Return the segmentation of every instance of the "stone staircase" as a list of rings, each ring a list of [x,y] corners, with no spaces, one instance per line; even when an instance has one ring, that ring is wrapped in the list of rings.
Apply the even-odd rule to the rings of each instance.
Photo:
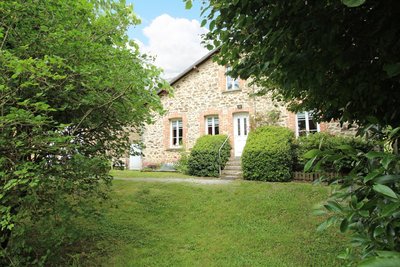
[[[233,157],[235,158],[230,158],[230,159],[227,163],[220,177],[222,179],[229,180],[242,179],[241,159],[239,158],[241,157]]]

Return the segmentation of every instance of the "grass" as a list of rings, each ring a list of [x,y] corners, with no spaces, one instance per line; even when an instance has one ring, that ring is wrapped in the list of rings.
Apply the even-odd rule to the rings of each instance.
[[[187,175],[177,172],[147,172],[143,171],[125,170],[114,170],[110,171],[110,173],[113,177],[122,178],[194,178],[191,176]]]
[[[88,236],[92,236],[91,245],[94,249],[91,254],[81,255],[82,266],[258,266],[337,266],[341,264],[335,256],[344,248],[344,241],[341,235],[333,231],[320,233],[315,231],[320,219],[311,215],[313,206],[327,197],[329,188],[302,183],[266,183],[239,181],[226,185],[197,185],[184,183],[150,183],[126,181],[114,181],[111,205],[103,208],[106,215],[94,222],[88,221],[81,222],[81,230]]]

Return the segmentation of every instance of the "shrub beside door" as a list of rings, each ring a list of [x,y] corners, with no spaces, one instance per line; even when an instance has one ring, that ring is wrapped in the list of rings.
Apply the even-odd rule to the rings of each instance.
[[[292,178],[292,171],[294,159],[293,145],[294,139],[294,133],[287,128],[276,126],[264,126],[250,132],[242,157],[242,162],[243,178],[249,180],[270,181],[277,182],[290,181]]]

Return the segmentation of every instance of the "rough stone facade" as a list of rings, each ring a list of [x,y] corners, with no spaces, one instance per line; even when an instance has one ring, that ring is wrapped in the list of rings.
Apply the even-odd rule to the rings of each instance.
[[[226,84],[225,67],[217,65],[211,58],[207,58],[172,84],[174,91],[172,96],[161,95],[161,100],[166,113],[162,116],[156,115],[154,124],[146,125],[142,138],[145,148],[143,152],[144,156],[144,166],[149,165],[174,162],[179,159],[182,148],[189,150],[194,146],[196,139],[205,134],[205,124],[206,116],[217,115],[219,119],[219,128],[220,134],[226,134],[230,136],[231,145],[234,146],[233,117],[235,113],[248,113],[250,117],[250,124],[256,123],[257,116],[273,111],[279,111],[279,117],[277,124],[296,130],[296,115],[286,110],[284,105],[273,101],[270,96],[254,97],[249,96],[257,90],[247,81],[239,80],[239,90],[226,90]],[[170,141],[170,124],[172,119],[181,119],[183,124],[183,144],[181,149],[171,148]],[[320,124],[320,131],[337,132],[341,130],[336,123]]]

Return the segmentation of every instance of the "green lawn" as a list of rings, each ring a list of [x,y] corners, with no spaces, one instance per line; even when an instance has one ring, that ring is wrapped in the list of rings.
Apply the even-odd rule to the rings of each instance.
[[[186,175],[178,172],[150,172],[127,170],[113,170],[109,173],[113,176],[119,178],[193,178],[193,176]]]
[[[315,229],[319,219],[311,215],[313,206],[326,198],[329,188],[302,183],[265,183],[237,181],[227,185],[199,185],[184,183],[157,183],[125,181],[114,181],[111,204],[105,210],[106,216],[94,222],[83,222],[81,226],[83,232],[94,237],[91,246],[95,249],[88,255],[81,255],[82,265],[125,266],[337,266],[341,264],[335,257],[343,248],[344,241],[342,235],[332,232],[317,233]]]

